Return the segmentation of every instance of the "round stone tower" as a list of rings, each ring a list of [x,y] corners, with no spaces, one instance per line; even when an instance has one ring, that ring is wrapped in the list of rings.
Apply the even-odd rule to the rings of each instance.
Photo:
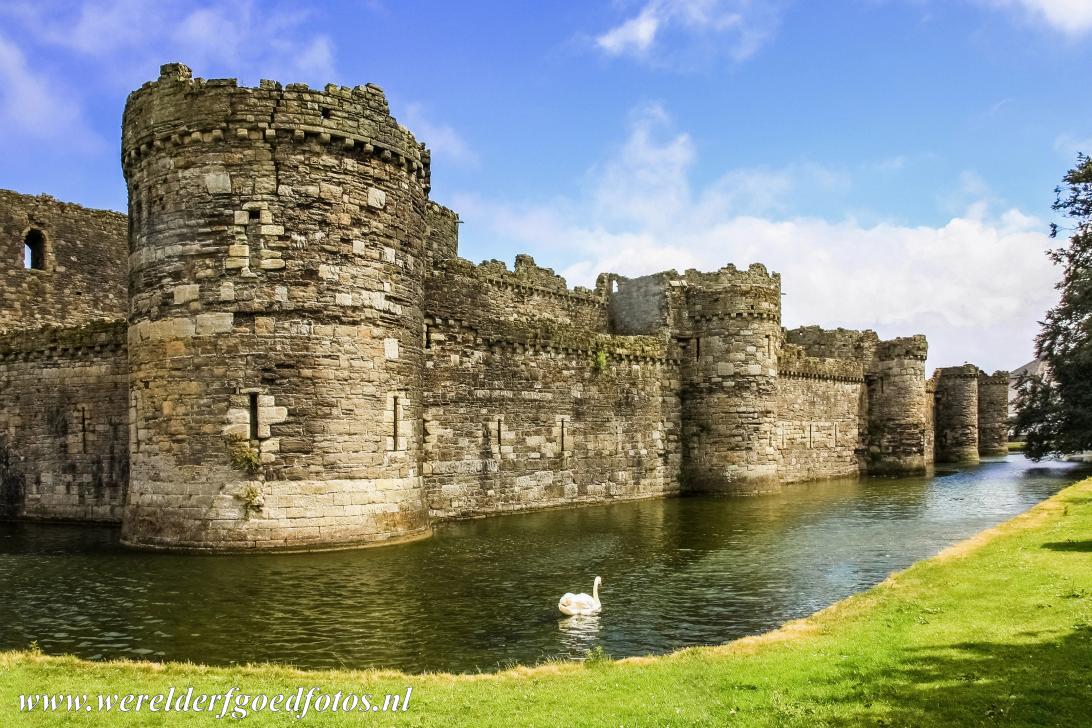
[[[936,432],[935,443],[935,458],[937,462],[962,463],[975,463],[979,462],[978,401],[978,368],[967,363],[962,366],[937,369],[936,375],[936,399],[934,416]]]
[[[928,450],[925,363],[927,356],[927,342],[923,335],[878,342],[875,354],[874,370],[868,380],[869,416],[869,473],[901,473],[923,471],[932,458]]]
[[[689,331],[681,351],[684,390],[684,482],[688,489],[710,491],[758,491],[778,486],[779,451],[774,440],[776,427],[777,359],[781,347],[780,276],[755,263],[745,272],[729,266],[714,273],[686,272],[685,301]]]
[[[172,64],[128,98],[123,123],[122,158],[130,199],[130,258],[131,480],[123,525],[123,541],[142,547],[196,550],[336,548],[417,537],[430,532],[418,462],[423,355],[422,270],[429,171],[425,149],[390,116],[383,92],[375,86],[311,88],[263,81],[258,88],[239,88],[234,80],[195,80],[186,66]]]
[[[978,410],[979,454],[985,456],[1005,455],[1008,451],[1008,413],[1009,373],[1005,371],[997,371],[991,375],[981,372],[978,381]]]

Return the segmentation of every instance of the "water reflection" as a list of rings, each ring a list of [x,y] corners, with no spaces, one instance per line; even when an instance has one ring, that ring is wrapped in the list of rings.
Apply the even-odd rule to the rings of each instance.
[[[582,657],[598,646],[612,656],[658,653],[689,645],[716,643],[765,630],[879,582],[890,573],[1023,510],[1082,475],[1070,464],[1034,464],[1016,456],[933,477],[867,479],[798,485],[774,495],[739,498],[698,497],[526,514],[441,526],[430,540],[386,548],[318,554],[204,557],[138,553],[119,547],[115,529],[0,523],[0,647],[23,647],[35,639],[47,653],[68,652],[91,658],[129,657],[184,659],[212,663],[274,661],[309,666],[389,666],[412,670],[488,670],[510,663]],[[562,619],[556,606],[559,595],[591,580],[596,573],[604,576],[602,615],[577,621]]]
[[[601,615],[580,615],[563,618],[558,621],[558,627],[561,637],[561,647],[566,657],[576,658],[586,655],[597,645],[600,628]]]

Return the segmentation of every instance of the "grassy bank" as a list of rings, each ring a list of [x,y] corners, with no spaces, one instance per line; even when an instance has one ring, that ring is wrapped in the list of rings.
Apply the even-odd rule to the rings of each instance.
[[[769,634],[714,648],[689,649],[666,657],[549,665],[484,676],[416,675],[374,671],[304,672],[274,667],[226,669],[177,664],[94,663],[22,653],[0,653],[0,725],[55,725],[59,715],[18,714],[20,693],[153,693],[193,686],[195,692],[222,692],[233,686],[250,693],[295,692],[298,687],[373,693],[399,693],[414,688],[408,713],[306,717],[306,724],[490,725],[510,727],[528,725],[909,725],[1028,724],[1081,725],[1088,720],[1092,694],[1092,482],[1089,478],[1020,516],[898,574],[875,588]],[[73,725],[214,725],[211,715],[146,713],[88,715]],[[247,717],[243,725],[300,725],[294,718],[263,713]]]

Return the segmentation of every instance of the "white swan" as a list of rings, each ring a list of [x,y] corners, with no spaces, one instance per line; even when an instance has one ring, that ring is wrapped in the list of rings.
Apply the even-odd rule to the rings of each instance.
[[[558,604],[559,611],[568,616],[585,615],[593,615],[599,613],[601,609],[601,603],[598,596],[598,589],[602,581],[601,577],[596,576],[593,585],[593,595],[584,593],[577,594],[567,593],[562,596]]]

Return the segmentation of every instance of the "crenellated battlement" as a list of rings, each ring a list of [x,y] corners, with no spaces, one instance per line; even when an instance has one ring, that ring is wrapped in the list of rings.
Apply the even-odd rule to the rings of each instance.
[[[894,360],[901,359],[916,360],[924,362],[928,356],[928,344],[925,335],[916,335],[908,337],[901,337],[885,341],[881,341],[876,345],[875,357],[881,360]]]
[[[963,365],[947,367],[937,369],[934,376],[938,377],[938,382],[948,379],[978,379],[981,372],[979,368],[971,364],[965,364]]]
[[[998,370],[991,374],[979,370],[979,378],[980,384],[1008,387],[1011,375],[1009,371],[1002,370]]]
[[[874,357],[880,341],[876,332],[869,330],[860,331],[841,328],[830,330],[815,326],[806,326],[784,331],[786,341],[804,348],[810,356],[853,360],[861,362],[870,362]]]
[[[834,381],[864,382],[865,370],[861,363],[852,360],[833,358],[825,358],[809,356],[802,346],[790,344],[784,344],[781,349],[778,363],[779,367],[778,372],[779,377],[792,377],[810,379],[822,379]]]
[[[746,270],[740,270],[733,264],[728,264],[716,271],[704,272],[694,269],[688,269],[679,277],[689,284],[709,288],[720,286],[746,286],[750,285],[776,288],[780,291],[781,281],[780,273],[769,272],[765,265],[758,263],[751,263]]]
[[[187,66],[178,63],[163,65],[159,79],[145,84],[128,97],[123,124],[123,169],[127,170],[154,151],[196,144],[210,144],[233,140],[271,143],[313,143],[349,156],[373,156],[412,175],[427,187],[430,180],[430,156],[425,146],[391,116],[383,90],[371,83],[350,88],[329,84],[321,92],[303,84],[282,84],[263,80],[258,87],[240,87],[235,79],[195,79]]]

